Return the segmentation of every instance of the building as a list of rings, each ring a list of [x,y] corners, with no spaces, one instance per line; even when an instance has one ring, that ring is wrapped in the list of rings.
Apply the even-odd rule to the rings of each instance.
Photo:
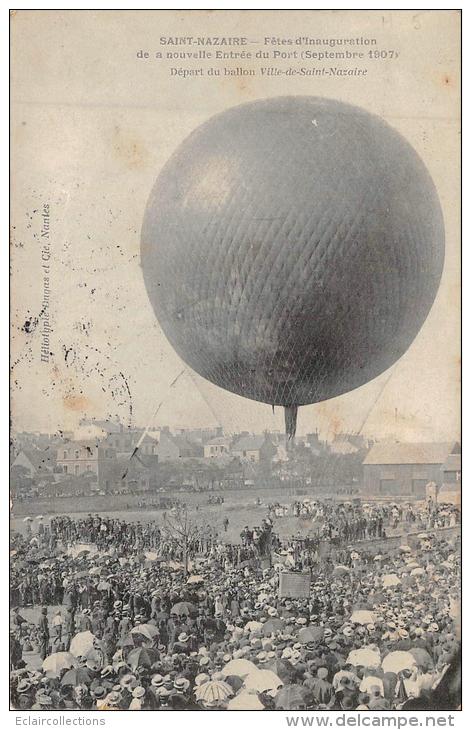
[[[57,449],[57,466],[61,468],[63,474],[71,475],[77,477],[85,475],[89,476],[101,486],[103,486],[108,472],[110,462],[116,461],[116,451],[105,442],[100,442],[91,438],[90,440],[75,440],[66,442]]]
[[[56,465],[56,462],[53,454],[46,451],[31,448],[31,449],[21,449],[13,461],[11,465],[12,472],[16,469],[22,471],[27,476],[32,479],[38,479],[52,473]]]
[[[270,462],[277,453],[277,448],[271,440],[268,434],[263,435],[244,435],[236,441],[232,447],[232,454],[242,460],[253,463]]]
[[[203,445],[204,458],[209,459],[219,458],[224,455],[228,455],[230,450],[230,439],[223,437],[216,437],[218,438],[213,438]]]
[[[461,502],[461,453],[457,453],[457,447],[449,454],[442,467],[443,477],[442,485],[437,496],[437,501],[441,503],[451,503],[459,506]]]
[[[443,480],[443,467],[449,455],[459,446],[451,442],[443,443],[408,443],[387,442],[374,444],[363,461],[363,482],[365,494],[406,495],[424,498],[426,485],[431,481],[441,484]]]

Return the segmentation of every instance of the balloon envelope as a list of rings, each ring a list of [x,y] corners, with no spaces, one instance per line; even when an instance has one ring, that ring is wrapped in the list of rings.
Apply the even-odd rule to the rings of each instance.
[[[361,109],[330,99],[291,96],[267,99],[231,108],[202,124],[181,144],[159,175],[148,201],[142,228],[141,259],[147,292],[163,331],[186,364],[209,381],[229,391],[259,401],[291,408],[335,397],[367,383],[395,363],[410,346],[428,314],[439,286],[444,256],[444,226],[435,187],[421,159],[405,139],[381,119]]]

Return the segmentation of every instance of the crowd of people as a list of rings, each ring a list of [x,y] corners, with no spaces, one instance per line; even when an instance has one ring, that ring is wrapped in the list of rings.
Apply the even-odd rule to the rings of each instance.
[[[270,710],[277,709],[390,710],[403,708],[456,709],[459,703],[459,641],[460,541],[433,528],[402,545],[385,543],[377,553],[361,542],[339,545],[301,538],[279,541],[269,516],[256,531],[269,548],[261,551],[248,527],[239,544],[228,544],[210,526],[188,533],[188,539],[170,534],[155,523],[130,522],[93,514],[84,519],[59,517],[12,535],[11,554],[12,617],[11,622],[11,702],[17,709],[158,710]],[[312,576],[309,595],[279,595],[280,572],[310,568]],[[341,517],[336,506],[316,504],[329,523]],[[389,525],[392,516],[372,506],[371,515]],[[413,524],[424,529],[431,526],[421,520],[426,504]],[[343,505],[345,518],[355,514],[356,506]]]

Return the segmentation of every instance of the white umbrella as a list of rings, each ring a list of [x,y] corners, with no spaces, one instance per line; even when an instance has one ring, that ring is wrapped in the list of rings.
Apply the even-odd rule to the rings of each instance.
[[[401,581],[396,574],[388,574],[383,576],[382,582],[384,587],[390,587],[395,586],[401,584]]]
[[[414,576],[418,576],[426,574],[424,568],[420,567],[416,567],[411,571],[411,575]]]
[[[412,550],[410,546],[408,545],[401,545],[399,549],[401,550],[399,551],[406,553],[410,553]]]
[[[158,554],[155,552],[149,551],[151,552],[145,552],[144,555],[146,559],[150,561],[154,561],[158,558]]]
[[[262,692],[277,689],[283,686],[283,681],[273,672],[269,670],[257,670],[246,676],[244,683],[245,689],[249,692]]]
[[[75,656],[83,656],[88,651],[94,647],[95,636],[89,631],[84,631],[76,634],[73,638],[71,642],[69,652]]]
[[[70,652],[56,652],[45,658],[42,665],[42,669],[46,672],[50,672],[58,674],[64,669],[69,669],[78,665],[76,659]]]
[[[428,540],[430,536],[426,533],[421,533],[418,535],[418,539],[423,540]]]
[[[346,663],[355,666],[362,666],[368,668],[379,668],[381,664],[381,659],[379,649],[373,649],[367,647],[359,649],[352,650],[347,657]]]
[[[187,584],[195,584],[199,583],[204,582],[204,580],[203,576],[199,575],[193,575],[189,577],[187,581]]]
[[[362,624],[360,625],[374,624],[377,618],[377,616],[375,612],[367,610],[355,610],[349,620],[351,623]]]
[[[248,660],[244,659],[235,659],[230,661],[223,667],[221,671],[224,676],[237,676],[243,678],[257,670],[256,665],[252,662]]]
[[[220,680],[212,680],[202,684],[196,688],[195,695],[197,700],[212,705],[223,702],[234,694],[234,690],[227,682]]]
[[[31,517],[27,516],[28,517],[23,518],[23,522],[28,522],[33,521]]]
[[[416,661],[413,655],[405,651],[394,651],[390,653],[383,659],[382,666],[384,673],[389,672],[398,673],[406,669],[412,670],[416,665]]]
[[[260,701],[256,695],[247,693],[248,692],[242,692],[228,702],[227,710],[233,711],[242,710],[246,710],[257,711],[264,710],[264,705]]]
[[[250,621],[245,625],[244,630],[246,633],[250,633],[258,630],[262,628],[263,627],[263,623],[256,621]]]
[[[43,520],[44,518],[45,517],[41,514],[39,515],[37,515],[36,518],[38,520]]]

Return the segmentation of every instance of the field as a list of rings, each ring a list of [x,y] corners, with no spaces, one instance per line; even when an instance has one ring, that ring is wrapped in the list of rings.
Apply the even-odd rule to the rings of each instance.
[[[251,527],[258,526],[267,513],[267,504],[277,502],[284,504],[290,504],[305,497],[325,499],[325,495],[318,495],[314,489],[307,495],[296,495],[288,490],[251,489],[224,492],[224,505],[208,505],[209,493],[178,492],[176,496],[188,505],[188,510],[194,523],[202,526],[211,525],[218,533],[220,537],[231,542],[239,542],[239,535],[245,525]],[[147,499],[142,495],[113,495],[108,497],[72,498],[35,502],[24,502],[13,506],[11,521],[12,529],[24,532],[26,527],[25,516],[43,515],[45,525],[52,514],[66,514],[78,519],[90,513],[101,513],[114,518],[124,519],[131,522],[136,521],[146,522],[154,521],[160,524],[163,520],[163,511],[149,507],[138,508],[138,502]],[[277,519],[274,528],[280,536],[306,535],[313,529],[310,520],[289,516]],[[228,532],[224,532],[223,521],[227,515],[229,522]],[[338,495],[337,500],[352,498]],[[37,520],[33,519],[33,529]],[[261,504],[257,504],[258,498]]]

